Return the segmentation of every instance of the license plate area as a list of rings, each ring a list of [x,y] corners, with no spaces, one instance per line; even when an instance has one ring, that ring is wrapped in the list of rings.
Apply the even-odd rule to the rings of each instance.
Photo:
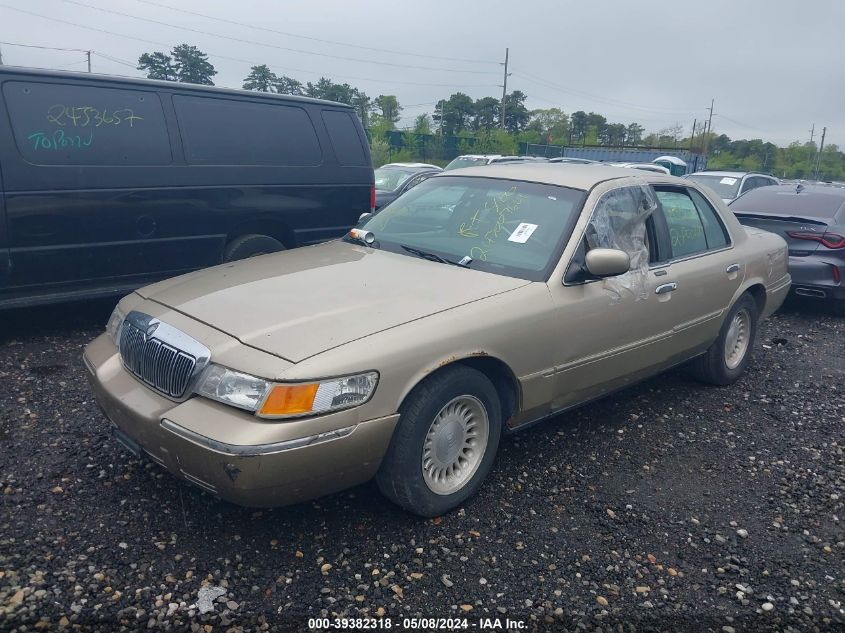
[[[111,431],[112,436],[130,452],[136,457],[141,457],[141,446],[133,440],[116,426],[117,425],[112,424]]]

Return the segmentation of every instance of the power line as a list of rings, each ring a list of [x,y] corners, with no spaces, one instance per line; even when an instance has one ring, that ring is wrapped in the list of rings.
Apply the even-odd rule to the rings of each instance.
[[[50,50],[68,51],[77,52],[87,52],[88,49],[54,47],[50,46],[36,45],[24,44],[16,43],[5,41],[0,41],[0,44],[18,47],[41,49]]]
[[[117,37],[169,48],[171,44],[155,40],[151,40],[75,22],[45,15],[0,3],[0,7],[12,10],[39,18],[60,23]],[[488,88],[492,85],[447,84],[400,81],[389,80],[390,85],[409,85],[427,87],[472,88]],[[217,54],[209,52],[209,57],[253,65],[259,65],[258,61]],[[371,82],[385,84],[386,80],[348,75],[335,75],[336,78],[350,80]],[[323,76],[324,72],[284,66],[274,64],[275,67],[288,71],[305,73],[319,76]]]
[[[63,0],[64,2],[93,10],[124,17],[149,23],[185,31],[223,39],[243,44],[249,44],[302,54],[362,63],[375,64],[382,66],[423,70],[430,70],[441,72],[481,74],[493,74],[493,71],[465,70],[393,63],[380,60],[371,60],[311,51],[282,46],[240,38],[189,27],[176,25],[166,22],[99,7],[75,0]]]
[[[477,60],[439,56],[371,47],[302,35],[236,21],[193,11],[186,10],[150,0],[135,0],[138,2],[167,9],[181,13],[205,18],[211,20],[261,31],[328,44],[344,46],[382,53],[394,54],[447,61],[481,64],[496,64],[497,62],[486,60]]]

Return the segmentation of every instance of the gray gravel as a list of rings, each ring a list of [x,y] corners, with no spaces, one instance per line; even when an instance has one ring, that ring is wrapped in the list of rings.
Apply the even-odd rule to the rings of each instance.
[[[222,502],[129,455],[111,439],[88,390],[80,357],[83,346],[101,330],[112,305],[96,303],[0,314],[0,630],[156,630],[191,631],[306,630],[309,616],[391,617],[398,631],[405,616],[515,619],[536,630],[670,631],[829,630],[845,628],[845,440],[845,320],[803,304],[791,305],[762,326],[751,370],[736,386],[718,389],[698,385],[681,369],[505,440],[494,470],[480,494],[455,513],[433,520],[419,520],[388,505],[371,485],[290,508],[256,512]]]

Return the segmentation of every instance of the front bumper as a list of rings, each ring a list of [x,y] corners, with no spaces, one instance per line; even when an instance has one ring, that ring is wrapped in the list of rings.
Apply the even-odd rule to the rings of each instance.
[[[789,271],[792,277],[792,292],[798,295],[826,299],[845,300],[845,288],[841,280],[845,279],[845,262],[825,259],[817,255],[812,255],[804,257],[789,256]],[[840,283],[835,281],[832,267],[837,267],[839,271]]]
[[[106,335],[101,335],[85,349],[84,360],[98,404],[119,431],[118,438],[130,447],[134,445],[172,473],[228,501],[250,507],[273,507],[302,501],[345,489],[369,480],[376,472],[388,447],[399,414],[368,420],[360,420],[360,407],[310,419],[284,422],[262,420],[246,412],[203,398],[195,397],[181,403],[174,402],[149,389],[124,369],[115,346]]]

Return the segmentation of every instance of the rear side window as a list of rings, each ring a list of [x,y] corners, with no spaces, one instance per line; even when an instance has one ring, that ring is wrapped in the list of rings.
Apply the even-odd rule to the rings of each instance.
[[[656,193],[661,205],[670,235],[673,259],[724,247],[728,242],[726,232],[715,211],[699,193],[693,190],[680,189],[666,190],[657,189]]]
[[[338,111],[323,110],[322,116],[327,129],[339,163],[346,166],[370,166],[351,113]]]
[[[191,164],[216,165],[261,165],[304,166],[317,165],[322,162],[322,153],[312,122],[304,109],[294,106],[226,99],[177,95],[173,99],[187,162]]]
[[[678,191],[665,191],[657,190],[656,194],[661,204],[670,234],[673,258],[681,257],[705,251],[708,249],[703,225],[697,209],[689,195]]]
[[[17,149],[27,162],[40,165],[164,165],[172,162],[172,155],[161,103],[157,92],[78,85],[12,81],[2,85]]]

